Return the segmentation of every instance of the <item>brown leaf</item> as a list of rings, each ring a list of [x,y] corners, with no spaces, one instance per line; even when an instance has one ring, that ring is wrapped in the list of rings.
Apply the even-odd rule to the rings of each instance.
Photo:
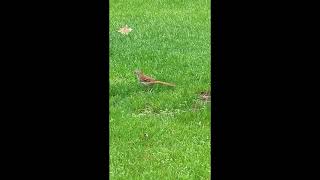
[[[118,32],[122,33],[123,34],[128,35],[128,33],[132,31],[132,28],[129,28],[128,25],[125,25],[125,26],[119,29]]]
[[[211,101],[211,92],[209,91],[205,92],[201,92],[200,94],[200,98],[205,101]]]

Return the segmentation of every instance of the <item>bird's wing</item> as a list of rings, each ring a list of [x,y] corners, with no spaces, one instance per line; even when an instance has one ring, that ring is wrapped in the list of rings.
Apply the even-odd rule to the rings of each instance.
[[[147,82],[151,82],[156,81],[152,78],[144,75],[142,76],[141,77],[142,80]]]

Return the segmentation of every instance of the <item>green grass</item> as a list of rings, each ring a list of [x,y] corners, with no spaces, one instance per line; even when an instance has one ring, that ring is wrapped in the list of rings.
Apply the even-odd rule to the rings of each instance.
[[[199,100],[199,92],[210,89],[210,0],[110,0],[110,87],[109,91],[110,95],[110,179],[209,179],[210,173],[210,105]],[[134,69],[141,69],[148,75],[157,79],[177,84],[175,88],[155,85],[152,89],[141,87],[133,73]],[[134,30],[126,36],[117,32],[118,29],[126,24]],[[143,136],[148,133],[148,137]]]

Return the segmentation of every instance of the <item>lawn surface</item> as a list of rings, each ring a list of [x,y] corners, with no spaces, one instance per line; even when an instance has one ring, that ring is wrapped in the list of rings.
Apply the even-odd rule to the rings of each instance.
[[[110,32],[109,36],[110,54],[110,121],[110,179],[209,179],[210,172],[210,103],[199,100],[200,91],[210,90],[210,0],[110,0]],[[133,72],[136,68],[143,70],[145,74],[157,79],[177,84],[175,88],[156,85],[152,88],[146,88],[139,85]],[[132,30],[127,36],[116,31],[127,24]]]

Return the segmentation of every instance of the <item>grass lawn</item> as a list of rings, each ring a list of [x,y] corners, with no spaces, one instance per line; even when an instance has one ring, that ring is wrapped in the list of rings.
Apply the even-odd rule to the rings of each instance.
[[[110,90],[110,110],[110,179],[117,179],[210,179],[210,103],[199,100],[199,93],[210,89],[210,0],[110,0]],[[141,69],[148,75],[156,79],[176,84],[176,87],[169,87],[158,85],[148,88],[142,87],[138,82],[134,73],[134,69]],[[123,35],[117,31],[126,24],[133,29],[128,35]]]

